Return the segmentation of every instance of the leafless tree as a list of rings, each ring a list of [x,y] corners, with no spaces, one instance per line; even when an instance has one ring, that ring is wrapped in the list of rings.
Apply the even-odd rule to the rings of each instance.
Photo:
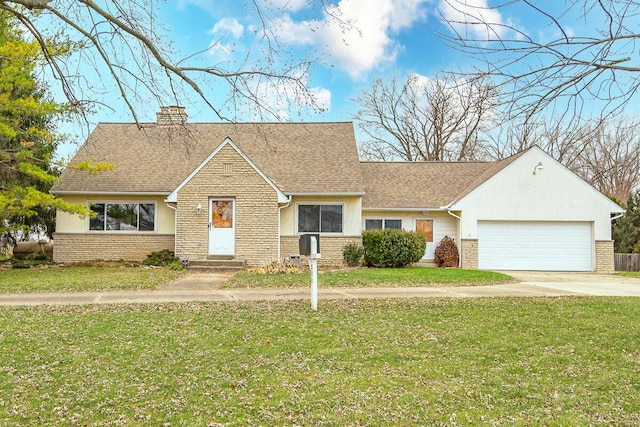
[[[479,59],[476,63],[478,73],[489,73],[504,94],[510,94],[511,116],[534,115],[552,105],[575,117],[580,117],[596,103],[603,117],[618,113],[633,99],[640,86],[637,46],[640,36],[637,30],[637,20],[640,13],[640,2],[633,0],[586,0],[548,1],[522,0],[494,2],[495,6],[486,6],[484,2],[470,2],[466,0],[441,0],[440,14],[448,29],[440,34],[449,45]],[[525,24],[537,21],[535,31],[529,31]],[[520,16],[520,21],[511,20],[508,16]]]
[[[200,52],[176,58],[158,15],[158,8],[163,2],[156,0],[79,0],[75,1],[53,0],[0,0],[0,8],[17,18],[25,28],[38,42],[52,75],[59,82],[66,97],[72,106],[79,107],[95,104],[101,91],[107,92],[115,89],[138,124],[137,107],[155,97],[159,104],[178,103],[193,96],[193,92],[221,119],[226,119],[227,106],[217,105],[206,96],[207,85],[215,86],[217,93],[225,93],[228,98],[223,104],[248,102],[260,111],[278,115],[271,103],[272,99],[264,96],[264,88],[269,87],[272,95],[276,92],[286,98],[312,106],[317,106],[312,92],[307,87],[307,73],[314,60],[306,59],[299,61],[283,56],[286,51],[269,28],[266,16],[262,15],[264,5],[259,2],[247,2],[255,10],[263,24],[262,33],[262,45],[256,48],[260,53],[260,62],[253,56],[248,56],[239,64],[213,64]],[[59,55],[64,49],[69,49],[69,56]]]
[[[640,127],[639,119],[622,115],[606,119],[582,120],[563,120],[557,117],[535,122],[526,120],[521,123],[511,121],[496,130],[492,135],[489,151],[492,158],[499,159],[504,158],[535,145],[540,147],[603,193],[624,203],[632,192],[640,187],[640,137],[637,131]]]
[[[638,130],[640,123],[637,118],[629,118],[622,116],[611,123],[598,125],[591,134],[593,138],[573,167],[575,171],[603,193],[623,203],[627,201],[632,192],[640,188],[640,136]]]
[[[490,157],[497,160],[505,158],[524,150],[532,146],[537,145],[563,164],[571,169],[577,164],[587,148],[592,143],[595,134],[604,121],[600,120],[595,121],[569,120],[557,116],[541,117],[537,120],[524,116],[522,120],[513,119],[505,122],[494,130],[491,134],[488,150]]]
[[[460,80],[449,74],[440,74],[431,80],[417,75],[410,75],[402,82],[396,77],[386,80],[379,78],[374,80],[371,89],[362,91],[355,100],[361,107],[354,117],[358,126],[369,139],[361,143],[360,152],[363,159],[378,160],[438,161],[449,160],[470,160],[485,157],[485,134],[493,125],[495,102],[495,89],[482,78]]]

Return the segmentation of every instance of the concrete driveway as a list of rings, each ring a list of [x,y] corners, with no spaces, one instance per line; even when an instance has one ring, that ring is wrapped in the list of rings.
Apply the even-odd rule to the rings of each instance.
[[[640,277],[629,277],[612,274],[582,273],[566,272],[509,271],[502,272],[517,279],[521,285],[525,285],[562,291],[577,295],[608,296],[640,296]]]

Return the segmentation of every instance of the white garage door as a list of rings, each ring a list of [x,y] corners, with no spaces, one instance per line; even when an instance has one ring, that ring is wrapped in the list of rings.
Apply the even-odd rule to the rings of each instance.
[[[478,264],[480,269],[503,270],[592,271],[592,264],[593,242],[590,222],[516,222],[478,221]]]

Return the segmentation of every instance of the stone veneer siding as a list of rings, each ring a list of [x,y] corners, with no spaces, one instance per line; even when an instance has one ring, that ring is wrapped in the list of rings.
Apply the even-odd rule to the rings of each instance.
[[[344,266],[343,256],[342,252],[345,245],[352,243],[362,244],[362,236],[342,236],[320,235],[320,251],[321,257],[317,264],[321,268],[325,268],[340,267]],[[281,242],[281,255],[282,259],[287,260],[293,255],[299,255],[299,236],[282,236],[280,240]],[[307,265],[306,260],[302,256],[302,266]]]
[[[178,193],[177,211],[176,252],[178,257],[194,260],[203,260],[208,258],[209,220],[209,198],[228,199],[235,199],[235,258],[245,260],[248,265],[261,265],[276,259],[278,254],[278,201],[276,192],[240,155],[232,146],[226,145],[183,186]],[[202,212],[198,215],[195,208],[199,203],[202,207]]]
[[[613,273],[615,269],[614,264],[614,240],[595,240],[595,263],[596,261],[595,271],[598,273],[603,273],[608,274]]]
[[[53,258],[55,262],[67,263],[99,259],[106,260],[119,260],[142,261],[152,252],[167,249],[173,251],[175,239],[173,234],[150,234],[108,233],[54,233],[54,249]]]
[[[466,269],[478,269],[478,239],[461,239],[460,251],[461,255],[461,268]]]

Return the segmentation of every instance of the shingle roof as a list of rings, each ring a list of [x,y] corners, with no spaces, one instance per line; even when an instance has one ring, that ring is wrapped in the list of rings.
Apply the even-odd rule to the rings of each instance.
[[[177,186],[228,136],[284,193],[359,193],[364,191],[362,175],[358,166],[358,157],[352,123],[347,122],[332,123],[197,123],[174,127],[145,124],[140,128],[133,124],[102,123],[98,125],[72,160],[71,164],[91,158],[97,161],[114,162],[115,170],[93,175],[67,168],[52,189],[51,193],[80,192],[148,192],[169,193]]]
[[[365,193],[362,204],[364,209],[381,208],[439,208],[450,203],[481,176],[496,164],[492,162],[361,162],[361,167],[365,184]]]

